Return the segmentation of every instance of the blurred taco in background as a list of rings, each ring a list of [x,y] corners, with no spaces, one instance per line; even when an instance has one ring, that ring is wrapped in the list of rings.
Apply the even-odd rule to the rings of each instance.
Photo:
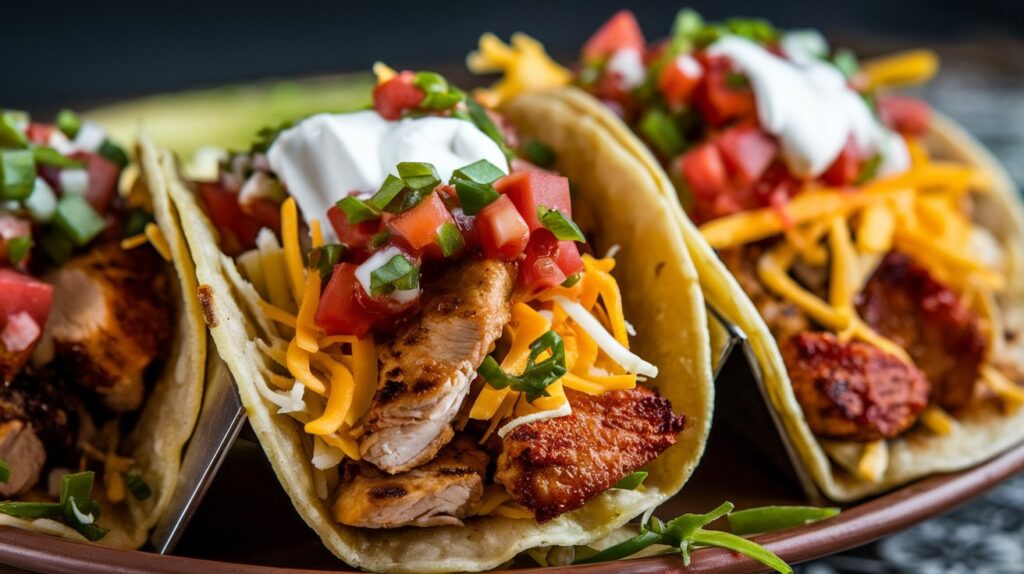
[[[6,111],[0,117],[0,380],[0,524],[121,547],[141,547],[171,498],[179,470],[182,451],[197,418],[203,385],[206,337],[198,304],[194,299],[195,277],[175,213],[170,208],[152,146],[143,138],[138,149],[144,178],[123,149],[109,139],[101,127],[64,110],[54,124],[32,122],[26,113]]]
[[[937,70],[937,57],[926,51],[908,52],[860,64],[849,50],[830,48],[821,34],[810,30],[784,32],[761,20],[738,19],[708,24],[692,10],[681,11],[667,39],[648,45],[631,12],[616,13],[584,46],[570,83],[534,40],[518,35],[510,46],[486,34],[468,64],[478,72],[506,71],[505,78],[482,96],[498,101],[532,89],[551,89],[613,133],[644,163],[659,193],[678,198],[685,210],[676,212],[709,302],[748,333],[774,408],[816,484],[830,499],[853,500],[930,474],[963,468],[992,457],[1023,439],[1024,363],[1019,334],[1024,318],[1021,234],[1024,224],[1018,193],[1001,166],[964,131],[920,100],[893,94],[890,88],[928,80]]]
[[[433,72],[396,72],[378,64],[373,109],[343,114],[319,114],[263,132],[250,150],[223,155],[218,169],[204,180],[176,179],[170,187],[197,269],[206,322],[238,386],[253,427],[295,509],[332,552],[353,566],[377,571],[434,572],[490,569],[535,546],[583,544],[602,537],[680,491],[702,454],[711,419],[712,387],[707,322],[695,271],[676,223],[662,216],[671,204],[644,182],[651,177],[603,126],[582,117],[559,98],[488,110]]]

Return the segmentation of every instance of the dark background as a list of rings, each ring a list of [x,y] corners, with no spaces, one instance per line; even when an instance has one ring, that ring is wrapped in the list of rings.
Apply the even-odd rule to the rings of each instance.
[[[1024,3],[1020,0],[926,1],[915,0],[758,2],[749,0],[626,3],[601,0],[574,3],[538,0],[458,2],[420,0],[347,2],[331,1],[222,2],[121,0],[99,2],[30,0],[5,0],[0,9],[0,59],[3,63],[1,105],[48,113],[61,106],[79,107],[131,96],[256,79],[367,69],[377,59],[402,67],[425,67],[461,61],[483,31],[490,30],[505,38],[513,31],[522,30],[542,40],[553,53],[570,57],[593,29],[624,4],[635,10],[645,31],[651,37],[667,34],[674,12],[687,4],[713,20],[733,15],[758,15],[786,27],[817,27],[839,38],[897,38],[904,43],[928,45],[979,39],[1024,37]]]

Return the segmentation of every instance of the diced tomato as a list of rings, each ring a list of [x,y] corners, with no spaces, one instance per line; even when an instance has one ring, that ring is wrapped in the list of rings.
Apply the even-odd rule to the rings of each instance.
[[[98,213],[103,214],[107,212],[116,193],[120,169],[117,165],[97,153],[85,152],[75,152],[68,157],[85,163],[85,167],[89,177],[89,184],[85,197]]]
[[[559,248],[557,261],[560,269],[567,277],[580,272],[583,268],[583,263],[578,246],[574,241],[562,240],[559,243]]]
[[[916,136],[923,136],[930,126],[932,110],[928,104],[916,98],[901,96],[880,96],[877,100],[877,105],[880,118],[890,128],[905,135]]]
[[[727,130],[716,137],[715,142],[723,158],[728,166],[741,183],[745,185],[751,184],[760,178],[768,167],[774,161],[778,154],[778,146],[775,140],[756,126],[750,125],[741,125]]]
[[[706,59],[704,79],[695,95],[695,101],[703,117],[713,126],[720,126],[731,120],[741,118],[753,116],[755,112],[755,103],[753,94],[749,87],[734,87],[728,85],[728,79],[731,69],[729,62],[723,58],[714,57]]]
[[[0,269],[0,331],[4,327],[10,318],[19,313],[27,313],[41,328],[46,324],[52,303],[53,287],[46,283],[10,269]]]
[[[51,134],[53,132],[54,126],[50,124],[30,123],[26,131],[27,136],[30,142],[39,145],[48,145]]]
[[[206,208],[206,212],[221,235],[221,247],[224,252],[232,256],[237,255],[254,246],[256,237],[262,225],[258,222],[244,213],[239,205],[237,194],[226,191],[218,182],[199,182],[198,188]]]
[[[367,333],[378,318],[370,312],[359,302],[358,293],[363,290],[355,276],[357,265],[349,263],[341,263],[336,265],[328,282],[322,293],[314,320],[317,326],[324,331],[326,335],[352,335],[360,338]]]
[[[404,110],[416,108],[424,99],[425,94],[422,89],[414,85],[415,74],[408,71],[403,71],[385,82],[376,86],[373,91],[374,107],[383,118],[390,120],[396,120],[400,118]]]
[[[349,223],[347,216],[336,205],[329,208],[327,216],[338,237],[340,243],[344,244],[351,249],[360,250],[367,248],[371,239],[380,230],[381,220],[370,220],[355,224]]]
[[[530,230],[526,222],[507,195],[502,195],[497,199],[485,207],[476,216],[477,229],[481,246],[486,257],[510,260],[517,258],[524,250],[529,240]]]
[[[826,184],[834,186],[844,186],[853,183],[858,177],[864,158],[851,137],[847,142],[839,155],[821,177]]]
[[[697,201],[708,200],[725,192],[729,183],[725,165],[718,149],[713,143],[704,143],[690,150],[680,158],[680,171]]]
[[[703,75],[703,69],[699,62],[690,55],[681,55],[666,63],[661,72],[658,83],[658,89],[668,105],[672,107],[678,107],[687,104],[699,84]]]
[[[543,206],[550,209],[557,209],[571,218],[571,199],[568,178],[538,169],[514,173],[495,182],[495,188],[498,192],[507,196],[515,206],[531,231],[542,227],[537,215],[537,206]]]
[[[31,223],[27,220],[8,214],[0,213],[0,266],[4,265],[9,262],[8,251],[8,243],[13,239],[20,237],[31,236]]]
[[[585,62],[599,61],[609,57],[615,52],[622,49],[631,48],[643,52],[645,44],[645,40],[639,25],[633,13],[628,10],[621,10],[615,14],[606,22],[587,40],[582,49],[583,58]]]
[[[518,281],[527,291],[531,292],[559,285],[565,281],[567,276],[558,265],[559,242],[546,228],[533,232],[524,252],[524,258],[519,268]]]
[[[439,228],[446,223],[454,223],[453,219],[441,198],[437,193],[431,193],[414,207],[400,214],[388,223],[388,227],[394,235],[401,237],[407,245],[417,251],[422,251],[429,246],[436,245]]]
[[[265,227],[271,229],[276,234],[280,234],[281,222],[281,206],[268,198],[256,198],[250,200],[247,204],[241,207],[244,213],[257,223],[261,227]]]

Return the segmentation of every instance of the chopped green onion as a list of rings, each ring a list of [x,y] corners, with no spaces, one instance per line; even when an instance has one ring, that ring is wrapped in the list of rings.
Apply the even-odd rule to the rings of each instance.
[[[465,245],[464,238],[456,225],[450,222],[446,222],[438,228],[437,240],[442,252],[445,257],[450,257],[462,250]]]
[[[32,244],[32,240],[31,236],[20,236],[11,239],[7,242],[8,252],[8,259],[13,264],[18,264],[25,260],[29,254]],[[5,480],[0,479],[0,482],[7,482]],[[1,475],[3,470],[0,470]]]
[[[482,209],[497,199],[499,195],[492,185],[484,183],[479,183],[469,180],[453,179],[452,182],[456,190],[463,212],[467,215],[475,215]]]
[[[575,273],[567,278],[561,285],[562,287],[569,288],[573,286],[579,282],[582,277],[582,273]]]
[[[747,535],[764,533],[802,525],[834,517],[840,513],[839,508],[829,507],[791,506],[767,506],[733,512],[728,517],[731,532],[737,535]]]
[[[18,200],[27,198],[31,193],[35,183],[36,175],[35,159],[32,151],[25,149],[7,150],[0,151],[0,200]]]
[[[76,136],[81,126],[81,120],[74,112],[68,109],[63,109],[58,114],[56,120],[56,125],[65,136],[72,139]]]
[[[417,107],[424,110],[433,110],[437,111],[448,110],[465,99],[465,94],[460,90],[452,86],[439,74],[432,72],[417,72],[412,83],[423,90],[425,95]]]
[[[499,389],[511,386],[512,390],[524,393],[529,403],[539,398],[550,396],[546,389],[566,374],[564,344],[560,336],[555,331],[548,331],[532,342],[530,346],[530,354],[525,368],[520,375],[511,375],[502,371],[496,360],[491,356],[487,356],[477,372],[493,387]],[[538,363],[537,359],[544,351],[550,351],[551,355],[546,359]]]
[[[28,142],[27,138],[22,129],[16,113],[9,111],[4,111],[0,116],[0,148],[22,148],[27,146]]]
[[[435,168],[432,164],[424,162],[400,162],[397,166],[398,174],[408,187],[414,190],[431,190],[442,182]]]
[[[841,48],[836,50],[831,60],[833,64],[846,78],[850,78],[857,74],[860,68],[858,60],[853,51],[845,48]]]
[[[643,484],[644,480],[648,477],[649,473],[645,471],[636,471],[623,478],[613,485],[612,488],[628,490],[634,490]]]
[[[46,502],[26,502],[6,501],[0,503],[0,513],[16,517],[32,519],[43,518],[60,519],[63,515],[64,511],[62,505],[58,503]]]
[[[387,230],[383,230],[373,235],[370,240],[369,245],[371,249],[375,249],[379,247],[388,241],[391,237],[391,233]]]
[[[354,196],[349,196],[340,200],[336,203],[337,207],[344,213],[350,224],[356,224],[375,219],[380,218],[380,212],[373,205]]]
[[[370,205],[379,212],[384,211],[400,192],[406,189],[406,183],[400,178],[389,173],[384,182],[378,191],[369,200]]]
[[[641,118],[637,127],[640,132],[663,156],[674,157],[682,151],[685,145],[684,138],[673,117],[669,113],[659,108],[655,107],[648,110]]]
[[[136,208],[129,211],[122,229],[122,237],[126,238],[138,235],[144,233],[146,225],[154,221],[152,215],[143,209]]]
[[[151,497],[152,491],[149,485],[137,470],[132,470],[124,476],[125,486],[135,499],[140,500],[145,500]]]
[[[105,139],[98,149],[98,153],[103,157],[123,169],[131,161],[124,149],[119,146],[108,139]]]
[[[68,474],[62,476],[59,500],[63,504],[70,497],[89,498],[90,496],[95,477],[94,473],[90,471]]]
[[[469,118],[482,132],[493,140],[499,147],[508,161],[511,161],[514,155],[505,143],[504,138],[489,116],[484,108],[472,98],[467,98],[466,102]]]
[[[690,543],[703,546],[724,548],[745,555],[782,574],[792,574],[792,568],[779,557],[759,544],[741,537],[725,532],[699,529],[692,534],[689,540]]]
[[[725,80],[726,86],[733,90],[737,90],[744,89],[749,87],[749,80],[743,73],[731,72],[726,75]]]
[[[556,157],[552,149],[541,141],[534,139],[530,139],[523,145],[523,151],[527,159],[533,164],[543,168],[549,168],[555,163]]]
[[[0,483],[6,483],[9,481],[11,473],[8,465],[4,459],[0,459]]]
[[[40,247],[50,260],[57,264],[61,264],[69,259],[74,249],[74,244],[70,238],[60,229],[55,226],[51,226],[40,239]]]
[[[751,40],[761,44],[766,44],[778,40],[779,34],[772,24],[762,19],[750,18],[746,19],[742,18],[734,18],[727,21],[726,25],[729,31],[734,34]]]
[[[550,231],[557,239],[574,241],[584,243],[586,240],[581,230],[574,221],[559,210],[542,206],[537,206],[537,217],[541,224]]]
[[[328,280],[331,276],[335,266],[340,261],[347,251],[347,247],[340,244],[328,244],[315,248],[310,252],[308,257],[309,267],[318,271],[322,281]]]
[[[419,268],[402,255],[395,255],[384,265],[371,272],[371,296],[387,295],[396,290],[409,290],[418,288]]]
[[[104,218],[97,213],[85,198],[79,195],[66,195],[59,200],[55,217],[54,224],[70,238],[76,246],[82,246],[87,244],[100,234],[107,227]]]
[[[461,179],[483,184],[490,184],[504,176],[505,174],[501,169],[484,159],[483,159],[455,170],[452,179]]]
[[[869,158],[862,166],[858,174],[853,183],[856,185],[862,185],[874,179],[881,164],[883,159],[883,155],[876,153]]]
[[[62,168],[72,168],[79,169],[84,167],[84,163],[80,161],[67,157],[63,155],[52,147],[44,146],[36,146],[32,148],[35,163]]]
[[[701,15],[693,9],[685,8],[676,13],[672,28],[672,38],[674,42],[684,40],[688,42],[693,40],[696,36],[704,27],[704,21]]]

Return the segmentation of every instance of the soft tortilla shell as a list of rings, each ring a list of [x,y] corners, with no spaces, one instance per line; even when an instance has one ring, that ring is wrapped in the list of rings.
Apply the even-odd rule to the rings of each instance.
[[[688,420],[678,444],[650,465],[645,490],[611,490],[588,502],[583,508],[540,525],[531,520],[487,517],[469,520],[464,527],[412,528],[386,531],[351,528],[332,520],[329,501],[316,497],[308,445],[299,425],[264,400],[257,391],[261,364],[267,361],[257,350],[254,340],[270,327],[257,308],[255,290],[242,279],[233,261],[218,250],[215,231],[184,183],[170,172],[172,201],[184,216],[182,222],[196,265],[206,318],[221,355],[232,372],[251,423],[277,475],[300,515],[334,554],[355,567],[382,572],[431,572],[476,571],[496,567],[524,550],[537,546],[584,544],[603,537],[636,516],[668,499],[682,487],[700,459],[710,426],[713,398],[709,342],[704,304],[694,268],[677,227],[661,215],[672,206],[652,189],[649,174],[602,126],[580,115],[558,97],[526,96],[507,107],[508,116],[528,134],[552,146],[560,160],[558,168],[580,186],[581,204],[593,209],[599,248],[621,245],[616,274],[622,285],[627,318],[637,327],[636,350],[661,369],[659,377],[651,382]]]

